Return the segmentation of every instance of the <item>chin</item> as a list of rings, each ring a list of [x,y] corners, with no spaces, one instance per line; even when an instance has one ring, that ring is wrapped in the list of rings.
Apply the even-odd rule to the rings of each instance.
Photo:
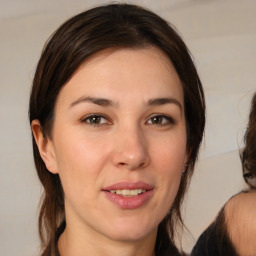
[[[113,240],[126,241],[138,241],[152,234],[157,232],[157,225],[155,228],[148,224],[149,225],[142,225],[137,222],[131,223],[133,222],[128,222],[124,223],[119,223],[112,226],[112,231],[110,235]]]
[[[114,234],[111,234],[111,239],[117,241],[129,242],[133,242],[141,240],[148,236],[150,233],[145,232],[145,229],[144,232],[141,232],[141,230],[138,231],[129,231],[121,233],[118,232]]]

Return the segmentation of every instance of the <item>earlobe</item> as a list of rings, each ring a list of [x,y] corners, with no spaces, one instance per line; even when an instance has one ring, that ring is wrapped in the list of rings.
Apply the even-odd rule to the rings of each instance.
[[[188,148],[185,155],[184,162],[184,166],[187,168],[189,165],[191,155],[192,149],[190,148]]]
[[[31,127],[33,134],[35,140],[40,154],[42,159],[44,162],[47,168],[51,173],[56,174],[58,173],[57,163],[56,160],[55,153],[52,141],[48,136],[44,136],[43,131],[42,133],[41,125],[39,120],[33,120],[31,124]]]
[[[190,152],[186,152],[184,159],[183,166],[182,176],[184,176],[185,175],[187,171],[189,166]]]

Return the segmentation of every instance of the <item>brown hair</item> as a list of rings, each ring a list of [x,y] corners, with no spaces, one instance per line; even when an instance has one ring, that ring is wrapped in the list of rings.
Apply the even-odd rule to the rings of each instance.
[[[252,99],[251,103],[251,107],[249,117],[249,119],[246,131],[244,138],[245,146],[241,154],[241,158],[243,170],[243,175],[245,180],[250,187],[255,189],[256,187],[256,93],[255,93]]]
[[[30,99],[29,113],[30,117],[30,124],[35,118],[40,121],[44,136],[51,137],[51,130],[54,119],[54,109],[57,97],[61,89],[68,81],[81,64],[95,53],[108,49],[129,48],[141,48],[154,45],[163,51],[173,64],[183,85],[187,136],[187,149],[190,155],[187,165],[187,170],[183,176],[176,198],[169,214],[161,223],[159,227],[156,246],[156,255],[163,255],[170,246],[175,249],[174,236],[174,224],[179,221],[183,223],[181,218],[180,207],[194,168],[203,134],[205,123],[205,108],[204,95],[201,83],[187,47],[173,27],[160,17],[150,11],[134,5],[122,4],[112,4],[94,8],[77,15],[64,23],[51,37],[44,48],[35,73]],[[49,172],[40,156],[37,146],[33,137],[33,151],[35,164],[39,178],[44,188],[39,219],[39,232],[43,247],[54,242],[56,230],[65,219],[64,214],[63,193],[59,177]]]

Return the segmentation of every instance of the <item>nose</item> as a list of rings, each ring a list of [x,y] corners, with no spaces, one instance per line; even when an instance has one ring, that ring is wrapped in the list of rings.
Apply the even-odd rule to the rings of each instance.
[[[134,170],[144,168],[149,165],[150,161],[150,157],[148,151],[148,147],[146,139],[142,131],[138,127],[130,128],[121,129],[116,135],[115,139],[113,152],[112,157],[113,164],[118,167],[125,168],[130,170]]]

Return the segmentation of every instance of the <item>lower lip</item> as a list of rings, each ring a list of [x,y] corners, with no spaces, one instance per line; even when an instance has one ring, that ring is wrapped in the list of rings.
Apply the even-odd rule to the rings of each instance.
[[[153,194],[153,190],[149,190],[139,195],[130,197],[126,197],[113,193],[107,191],[103,191],[106,195],[108,199],[122,209],[136,209],[141,207],[149,201]]]

